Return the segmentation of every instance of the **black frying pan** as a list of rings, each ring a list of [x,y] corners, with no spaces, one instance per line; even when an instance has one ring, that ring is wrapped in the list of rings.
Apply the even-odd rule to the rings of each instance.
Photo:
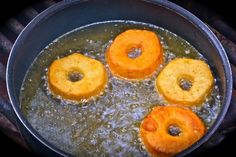
[[[14,45],[9,58],[7,68],[7,87],[12,106],[16,115],[17,123],[24,137],[35,152],[49,156],[53,156],[68,155],[50,144],[37,133],[27,121],[23,115],[19,106],[19,95],[21,86],[25,75],[29,67],[41,50],[56,38],[69,31],[76,28],[91,23],[112,20],[130,20],[151,23],[165,28],[175,33],[191,43],[194,46],[206,57],[215,74],[219,76],[219,82],[220,92],[223,97],[221,111],[215,122],[203,138],[195,144],[178,155],[183,156],[191,153],[198,148],[205,145],[216,132],[223,120],[229,107],[232,93],[232,75],[228,59],[223,48],[217,39],[207,26],[203,24],[200,20],[187,11],[172,3],[167,1],[157,0],[79,0],[69,0],[58,3],[45,11],[35,18],[24,30],[17,39]]]

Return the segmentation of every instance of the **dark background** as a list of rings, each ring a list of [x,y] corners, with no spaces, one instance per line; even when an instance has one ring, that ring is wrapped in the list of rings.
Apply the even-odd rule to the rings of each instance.
[[[215,1],[197,0],[169,0],[183,6],[188,3],[191,2],[197,3],[202,5],[208,8],[209,9],[214,11],[220,15],[224,21],[225,21],[230,25],[235,28],[236,28],[235,12],[235,8],[234,1],[229,0],[221,1]],[[29,6],[33,4],[41,2],[43,0],[4,0],[0,2],[0,23],[2,23],[8,19],[9,18],[17,14],[21,10],[27,6]]]
[[[234,1],[217,1],[207,2],[203,0],[198,1],[190,0],[171,0],[171,1],[183,6],[191,1],[199,4],[202,5],[208,9],[213,11],[217,13],[221,18],[224,21],[233,28],[236,29],[236,20],[234,16],[235,14]],[[20,11],[28,6],[35,4],[40,2],[40,0],[8,0],[6,1],[1,1],[0,4],[0,27],[11,17],[17,15]],[[16,144],[7,137],[0,131],[0,146],[1,152],[0,156],[15,156],[16,153],[17,155],[18,156],[22,156],[26,157],[30,156],[34,157],[35,155],[23,149],[18,145]],[[235,150],[230,147],[230,145],[234,145],[235,142],[236,144],[236,131],[230,133],[223,142],[219,145],[197,156],[202,156],[225,155],[225,153],[234,155],[232,154],[235,154]],[[195,12],[196,15],[199,12]],[[5,154],[7,155],[2,155]]]

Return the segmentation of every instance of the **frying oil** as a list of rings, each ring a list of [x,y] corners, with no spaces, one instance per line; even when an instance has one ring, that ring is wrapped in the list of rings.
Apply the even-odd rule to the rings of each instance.
[[[160,70],[170,61],[177,57],[185,57],[204,60],[207,62],[199,52],[185,40],[173,33],[160,27],[149,24],[131,21],[109,21],[105,22],[97,23],[78,28],[62,36],[54,41],[45,48],[36,59],[28,71],[22,86],[20,97],[22,111],[29,122],[39,133],[43,137],[58,148],[66,152],[75,156],[148,156],[139,137],[139,127],[141,122],[144,118],[151,110],[155,106],[168,104],[162,96],[156,91],[155,84],[155,80]],[[107,48],[116,36],[127,29],[144,29],[156,32],[160,39],[164,50],[164,62],[155,72],[151,77],[141,81],[131,81],[118,78],[112,75],[105,59],[105,53]],[[85,55],[100,61],[105,65],[109,78],[105,90],[102,94],[87,101],[75,102],[61,99],[63,98],[53,96],[48,88],[47,77],[48,68],[53,61],[62,57],[66,56],[75,52],[79,52]],[[216,81],[212,93],[201,106],[190,108],[200,116],[208,128],[213,124],[219,112],[221,105],[221,98],[217,84]]]

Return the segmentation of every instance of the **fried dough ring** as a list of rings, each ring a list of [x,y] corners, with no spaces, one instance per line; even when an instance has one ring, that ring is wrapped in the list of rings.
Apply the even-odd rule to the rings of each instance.
[[[156,86],[159,91],[169,102],[174,103],[186,105],[196,105],[200,104],[204,101],[206,97],[211,91],[213,84],[214,80],[213,76],[209,67],[205,62],[201,60],[182,58],[178,58],[173,60],[161,71],[156,80]],[[180,87],[179,82],[182,79],[186,79],[190,81],[192,85],[189,90],[185,90]]]
[[[109,67],[111,71],[114,75],[129,79],[142,79],[152,74],[156,69],[162,62],[163,58],[163,52],[159,39],[155,33],[150,31],[145,30],[141,30],[131,29],[133,30],[128,30],[118,35],[108,49],[106,53],[106,57]],[[135,58],[128,57],[129,52],[133,49],[141,49],[141,55]]]
[[[48,78],[49,82],[49,86],[53,94],[58,95],[59,95],[63,98],[78,101],[82,99],[87,99],[93,96],[97,95],[104,90],[106,82],[107,82],[107,76],[106,71],[102,63],[94,59],[89,58],[78,53],[75,53],[68,56],[54,61],[51,65],[49,69]],[[81,80],[73,81],[70,80],[69,75],[72,73],[79,73],[83,75],[83,77]]]
[[[159,106],[154,108],[153,108],[152,112],[142,121],[140,128],[140,135],[143,142],[146,148],[151,155],[161,157],[172,156],[182,151],[190,146],[200,139],[204,135],[205,131],[205,127],[203,123],[200,119],[195,113],[188,109],[182,107],[176,106]],[[176,136],[171,135],[168,131],[170,126],[172,125],[180,127],[181,132]]]

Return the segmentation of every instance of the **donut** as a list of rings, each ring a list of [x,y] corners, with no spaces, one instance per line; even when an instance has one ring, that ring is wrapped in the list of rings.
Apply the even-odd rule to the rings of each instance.
[[[168,102],[186,105],[198,105],[202,103],[209,94],[210,93],[213,86],[214,80],[213,76],[209,67],[204,61],[195,59],[181,58],[177,58],[168,63],[168,65],[161,71],[156,80],[156,86],[158,91],[165,97]],[[181,86],[181,83],[185,83],[183,84]]]
[[[110,69],[113,74],[120,77],[130,79],[141,79],[145,78],[153,73],[162,62],[163,58],[162,45],[161,47],[160,41],[156,34],[153,32],[145,30],[140,30],[132,29],[124,32],[118,35],[110,46],[107,50],[106,55],[106,59]],[[136,53],[140,52],[139,56],[135,56],[131,57],[130,55],[133,51]]]
[[[48,74],[49,86],[53,94],[60,96],[65,99],[73,100],[78,101],[82,99],[87,99],[93,96],[97,95],[104,90],[107,80],[107,76],[105,68],[101,62],[78,53],[74,53],[70,55],[60,59],[56,60],[50,65]]]
[[[152,109],[150,114],[145,117],[140,126],[140,136],[143,143],[147,151],[153,156],[163,157],[172,156],[184,150],[196,142],[204,135],[205,131],[205,127],[203,123],[197,115],[189,109],[178,106],[159,106]]]

